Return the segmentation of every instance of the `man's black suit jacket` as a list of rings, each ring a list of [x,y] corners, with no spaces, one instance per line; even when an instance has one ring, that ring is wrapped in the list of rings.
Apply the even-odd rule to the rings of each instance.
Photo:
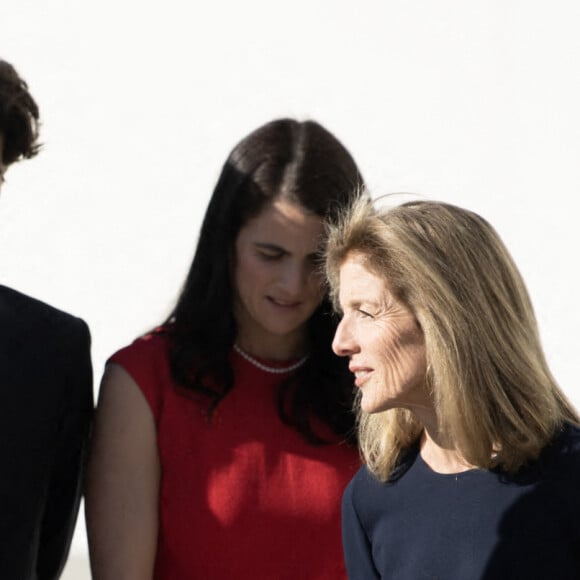
[[[80,502],[82,467],[93,407],[92,376],[89,329],[84,321],[8,288],[0,286],[0,580],[52,580],[59,577],[67,557]]]

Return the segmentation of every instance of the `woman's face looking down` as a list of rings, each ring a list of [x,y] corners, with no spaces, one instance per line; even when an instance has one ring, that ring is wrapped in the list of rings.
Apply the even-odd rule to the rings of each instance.
[[[234,311],[238,328],[238,337],[244,337],[256,346],[285,337],[294,338],[304,332],[306,323],[320,303],[324,295],[322,280],[318,272],[317,259],[324,233],[324,226],[321,219],[298,205],[279,198],[266,207],[255,217],[249,220],[240,231],[235,246],[234,288],[235,292]]]

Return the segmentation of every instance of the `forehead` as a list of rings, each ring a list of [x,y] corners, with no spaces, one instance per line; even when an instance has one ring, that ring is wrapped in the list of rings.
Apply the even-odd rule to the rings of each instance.
[[[349,253],[339,267],[339,284],[338,293],[340,302],[344,304],[348,302],[358,301],[370,299],[376,300],[380,297],[389,295],[390,293],[388,282],[385,277],[380,276],[367,266],[368,263],[363,255],[359,253]]]
[[[316,250],[323,238],[324,232],[324,225],[322,219],[297,204],[283,200],[277,200],[267,206],[255,217],[249,220],[241,230],[238,239],[243,242],[276,244],[284,248],[298,248],[306,249],[310,252]]]

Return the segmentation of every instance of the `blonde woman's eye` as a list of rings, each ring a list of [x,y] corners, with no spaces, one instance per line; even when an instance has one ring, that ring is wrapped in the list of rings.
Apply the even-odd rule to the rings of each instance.
[[[373,316],[368,312],[361,309],[358,309],[359,315],[363,318],[373,318]]]

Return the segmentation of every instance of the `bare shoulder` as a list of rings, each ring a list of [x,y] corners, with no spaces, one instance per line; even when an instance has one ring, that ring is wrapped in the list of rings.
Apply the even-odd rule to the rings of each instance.
[[[152,417],[148,404],[139,386],[130,374],[121,365],[114,363],[108,363],[104,372],[100,387],[99,395],[98,408],[107,413],[121,413],[128,408],[148,414]]]
[[[157,457],[156,448],[156,432],[153,415],[144,395],[136,382],[126,370],[118,364],[110,363],[106,368],[100,387],[96,416],[91,461],[104,461],[108,463],[120,459],[125,462],[149,460],[153,461]],[[100,457],[102,452],[106,457]]]
[[[93,578],[107,580],[115,578],[151,578],[156,549],[158,523],[157,518],[160,475],[160,464],[157,449],[155,424],[151,410],[137,383],[121,365],[108,364],[101,385],[86,481],[86,517]]]

